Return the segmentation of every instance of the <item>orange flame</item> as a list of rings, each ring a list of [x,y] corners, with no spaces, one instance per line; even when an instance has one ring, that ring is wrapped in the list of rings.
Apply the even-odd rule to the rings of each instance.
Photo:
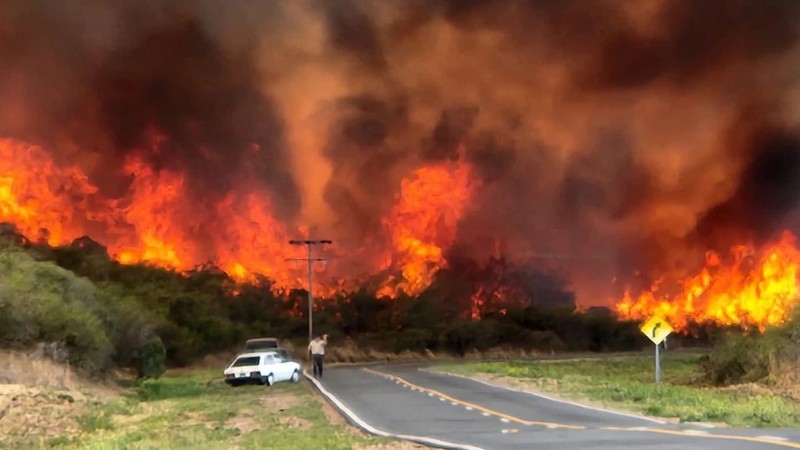
[[[123,167],[132,180],[127,196],[120,198],[105,198],[77,165],[60,165],[42,148],[13,140],[0,140],[0,221],[11,222],[25,237],[40,237],[51,245],[62,245],[86,235],[107,246],[110,255],[123,264],[146,263],[181,271],[209,264],[215,265],[238,281],[255,280],[257,275],[269,277],[276,291],[306,287],[307,263],[290,259],[305,256],[302,249],[289,245],[288,240],[297,236],[272,215],[270,194],[253,181],[258,174],[242,173],[239,183],[211,206],[208,201],[199,201],[187,185],[186,175],[178,170],[165,169],[155,170],[142,158],[130,156]],[[457,225],[471,193],[469,164],[453,162],[419,168],[403,181],[397,202],[382,222],[389,241],[376,243],[385,247],[383,266],[370,268],[374,272],[401,273],[400,280],[389,279],[382,284],[381,294],[394,297],[400,289],[414,296],[432,283],[433,275],[446,264],[443,253],[454,242]],[[318,295],[331,295],[344,289],[342,274],[327,273],[315,277],[314,292]],[[154,132],[151,151],[157,153],[167,138]],[[322,264],[315,264],[314,272],[322,272]]]
[[[297,251],[288,244],[288,234],[285,228],[273,219],[269,210],[270,198],[266,193],[251,189],[236,188],[217,204],[215,211],[201,211],[187,189],[183,173],[163,169],[156,171],[141,159],[133,156],[126,161],[125,170],[133,177],[129,196],[118,199],[102,198],[98,189],[77,166],[59,167],[47,152],[38,147],[11,140],[0,140],[0,221],[12,222],[25,237],[43,236],[49,245],[62,245],[86,234],[108,246],[109,253],[124,265],[143,262],[177,270],[187,270],[206,263],[214,263],[236,279],[247,279],[258,273],[267,276],[283,287],[300,287],[302,268],[292,269],[286,259]]]
[[[798,289],[797,278],[800,254],[795,244],[796,238],[786,231],[778,242],[759,251],[750,246],[739,245],[731,248],[730,263],[724,264],[721,256],[713,252],[707,252],[705,266],[697,275],[684,279],[678,283],[679,293],[671,296],[660,294],[663,282],[634,298],[627,291],[616,308],[624,319],[641,320],[656,315],[664,318],[677,330],[684,330],[690,322],[740,326],[744,328],[756,327],[762,331],[768,326],[780,325],[786,321],[797,301]]]
[[[468,164],[460,162],[453,162],[435,166],[424,167],[414,171],[413,178],[402,181],[398,202],[391,210],[383,224],[391,233],[394,250],[394,257],[391,262],[392,266],[400,268],[402,278],[398,280],[391,278],[379,289],[378,296],[396,297],[401,290],[410,295],[416,295],[430,285],[436,272],[445,267],[447,263],[442,253],[452,245],[456,237],[456,227],[464,211],[475,185],[470,183],[471,170]]]

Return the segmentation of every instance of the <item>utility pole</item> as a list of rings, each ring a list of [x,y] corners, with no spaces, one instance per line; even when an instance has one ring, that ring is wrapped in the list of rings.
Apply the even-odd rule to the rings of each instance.
[[[312,269],[314,261],[326,261],[326,258],[312,257],[312,246],[317,245],[332,244],[332,240],[316,240],[307,239],[303,240],[290,240],[288,244],[295,245],[305,245],[307,249],[307,258],[293,258],[290,260],[299,261],[307,261],[308,267],[308,335],[309,343],[313,338],[313,297],[312,293],[313,273]]]

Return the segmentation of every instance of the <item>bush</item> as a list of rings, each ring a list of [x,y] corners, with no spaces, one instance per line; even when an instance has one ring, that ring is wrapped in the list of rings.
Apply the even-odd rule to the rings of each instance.
[[[788,345],[790,341],[782,332],[771,332],[767,334],[750,333],[744,335],[736,331],[724,333],[717,341],[711,353],[701,361],[706,379],[714,385],[725,385],[759,381],[764,379],[769,375],[772,362],[778,353]]]
[[[164,373],[166,368],[164,363],[166,354],[166,350],[160,338],[154,335],[150,335],[140,347],[138,347],[133,359],[134,366],[137,371],[138,378],[158,378]]]
[[[66,349],[66,360],[77,367],[90,370],[104,369],[110,365],[113,347],[100,317],[95,313],[96,305],[92,304],[94,293],[93,287],[69,272],[54,265],[35,261],[28,254],[12,251],[0,252],[0,312],[0,343],[7,345],[29,345],[39,342],[62,343]]]
[[[78,368],[93,371],[107,369],[114,363],[120,366],[135,368],[141,376],[158,376],[163,372],[164,350],[160,339],[155,335],[151,319],[143,313],[143,309],[134,297],[120,295],[118,290],[111,288],[101,289],[86,279],[76,277],[73,273],[47,262],[36,261],[29,254],[13,249],[5,249],[0,255],[0,344],[14,346],[28,346],[39,342],[54,343],[65,351],[58,355]]]

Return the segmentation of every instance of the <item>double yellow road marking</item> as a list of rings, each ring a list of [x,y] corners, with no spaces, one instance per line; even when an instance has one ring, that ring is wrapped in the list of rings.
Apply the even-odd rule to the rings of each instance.
[[[538,425],[553,429],[565,429],[582,430],[588,428],[583,426],[550,422],[528,420],[507,414],[473,403],[458,399],[433,389],[414,384],[401,377],[363,367],[364,371],[404,385],[408,387],[430,395],[439,397],[443,401],[449,401],[454,405],[461,405],[468,409],[480,411],[486,416],[494,416],[499,418],[504,422],[511,422],[524,425]],[[760,437],[755,437],[699,432],[688,430],[672,430],[660,428],[644,427],[603,427],[602,430],[634,432],[647,432],[689,437],[696,437],[753,442],[791,448],[800,449],[800,443]]]
[[[551,422],[533,421],[520,418],[487,408],[477,404],[468,402],[454,398],[434,389],[426,388],[412,383],[400,377],[373,370],[368,368],[364,368],[365,371],[405,385],[423,392],[434,395],[455,404],[476,410],[489,415],[494,416],[507,421],[525,425],[538,425],[550,428],[581,429],[585,429],[585,426],[570,425]]]

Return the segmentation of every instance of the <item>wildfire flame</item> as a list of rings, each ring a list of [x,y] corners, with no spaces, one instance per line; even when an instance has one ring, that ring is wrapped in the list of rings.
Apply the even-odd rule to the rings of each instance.
[[[291,285],[298,277],[293,277],[284,260],[294,251],[289,244],[285,227],[273,220],[269,208],[269,195],[256,191],[232,192],[216,205],[212,215],[219,222],[211,224],[205,223],[187,189],[184,174],[164,169],[156,171],[138,157],[128,157],[124,170],[133,177],[129,197],[114,199],[101,197],[98,189],[77,166],[59,166],[42,148],[11,140],[0,140],[0,220],[13,223],[24,236],[41,238],[51,245],[66,244],[79,237],[87,235],[107,245],[109,253],[123,264],[143,262],[177,270],[187,270],[206,263],[214,263],[235,278],[245,279],[257,273],[267,276],[283,286]]]
[[[762,331],[768,326],[780,325],[786,321],[797,301],[798,288],[797,279],[800,254],[795,244],[797,238],[786,231],[778,242],[757,251],[752,245],[738,245],[733,247],[727,260],[715,252],[707,252],[704,267],[697,275],[685,278],[676,283],[678,293],[671,295],[662,292],[671,288],[662,281],[634,298],[628,291],[617,305],[617,310],[624,319],[641,320],[655,315],[664,318],[677,330],[684,330],[689,323],[714,323],[722,325],[734,325],[746,328],[755,327]]]
[[[455,242],[457,224],[464,211],[475,185],[470,183],[470,166],[459,161],[436,166],[423,167],[415,171],[412,178],[403,180],[398,202],[383,221],[384,227],[390,230],[394,250],[390,265],[400,267],[402,278],[397,280],[392,277],[379,289],[378,296],[396,297],[401,290],[410,295],[416,295],[430,285],[435,273],[447,265],[442,251],[448,248]]]
[[[59,165],[40,147],[9,139],[0,140],[0,221],[12,223],[27,238],[35,237],[52,245],[62,245],[87,235],[107,246],[110,255],[123,264],[145,263],[182,271],[206,264],[214,264],[237,280],[253,280],[257,274],[270,278],[276,290],[306,287],[305,266],[289,261],[299,256],[298,249],[287,243],[295,235],[284,225],[273,218],[269,192],[258,190],[244,175],[242,185],[234,187],[208,211],[193,198],[182,172],[165,169],[155,170],[142,159],[131,155],[126,161],[125,170],[133,180],[125,198],[105,198],[78,166]],[[419,293],[431,283],[435,273],[447,264],[442,252],[454,243],[457,224],[468,202],[472,188],[470,166],[462,161],[420,167],[402,182],[397,202],[381,223],[389,236],[383,266],[374,268],[374,272],[399,273],[400,277],[389,276],[381,285],[380,295],[395,297],[401,289],[411,295]],[[343,288],[341,274],[333,274],[322,281],[318,276],[314,288],[317,294],[331,294]]]

